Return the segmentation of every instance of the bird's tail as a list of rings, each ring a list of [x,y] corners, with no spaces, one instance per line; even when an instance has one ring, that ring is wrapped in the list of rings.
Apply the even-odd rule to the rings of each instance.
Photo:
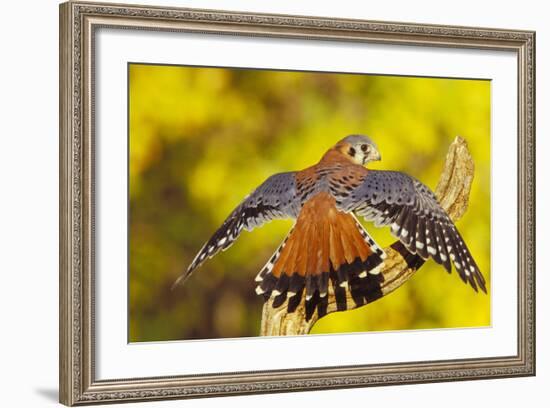
[[[380,273],[386,253],[378,246],[352,214],[337,211],[332,198],[320,195],[308,201],[302,209],[294,227],[274,254],[256,277],[258,285],[255,291],[266,299],[274,296],[274,306],[278,307],[288,300],[288,311],[293,312],[305,296],[306,317],[309,321],[316,308],[320,316],[326,314],[329,290],[336,296],[337,310],[347,310],[347,293],[349,293],[356,305],[360,306],[381,296],[380,287],[383,277]]]

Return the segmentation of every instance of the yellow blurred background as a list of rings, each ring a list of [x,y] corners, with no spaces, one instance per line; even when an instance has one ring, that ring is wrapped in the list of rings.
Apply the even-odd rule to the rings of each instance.
[[[171,291],[170,286],[186,268],[201,247],[245,196],[272,174],[283,171],[298,170],[314,164],[329,147],[349,133],[367,134],[377,143],[383,159],[371,168],[405,171],[435,189],[449,145],[458,134],[467,139],[476,167],[469,209],[457,225],[490,286],[490,81],[472,80],[170,66],[131,64],[129,70],[129,180],[130,184],[129,265],[129,342],[208,338],[258,336],[263,300],[254,293],[254,277],[286,235],[292,224],[291,220],[275,221],[249,233],[245,231],[233,246],[207,262],[183,285]],[[476,293],[461,281],[454,270],[451,275],[430,259],[407,284],[390,295],[356,310],[331,314],[318,321],[311,333],[322,333],[490,326],[490,296]],[[364,224],[381,247],[394,241],[387,230]]]

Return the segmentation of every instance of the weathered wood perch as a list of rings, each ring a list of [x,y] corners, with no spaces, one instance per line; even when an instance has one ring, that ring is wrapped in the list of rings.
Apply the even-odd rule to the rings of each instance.
[[[474,173],[474,163],[464,139],[457,136],[449,148],[443,171],[435,191],[437,197],[441,205],[448,213],[453,221],[460,219],[467,209],[470,191]],[[261,336],[293,335],[307,334],[318,319],[317,311],[308,322],[306,321],[304,299],[293,313],[287,313],[287,301],[274,309],[273,304],[274,297],[272,297],[264,303],[260,333]],[[384,268],[381,272],[385,278],[381,288],[381,297],[386,296],[409,280],[423,263],[419,257],[410,254],[408,261],[395,249],[396,243],[384,249],[387,255]],[[327,314],[336,312],[336,300],[332,289],[329,285]],[[347,300],[350,309],[355,308],[355,304],[348,291]]]

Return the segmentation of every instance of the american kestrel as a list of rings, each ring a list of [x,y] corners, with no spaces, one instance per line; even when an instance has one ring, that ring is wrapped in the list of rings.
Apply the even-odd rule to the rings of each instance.
[[[267,300],[273,296],[275,305],[280,305],[288,299],[288,309],[291,313],[302,300],[304,293],[308,320],[316,308],[320,317],[326,313],[328,303],[327,292],[331,284],[339,310],[346,310],[346,290],[350,292],[355,303],[360,306],[370,301],[369,295],[383,280],[382,269],[386,255],[354,215],[361,216],[378,227],[390,225],[392,234],[400,240],[406,251],[419,256],[424,260],[432,258],[450,273],[452,263],[461,279],[477,291],[479,286],[486,293],[485,280],[459,232],[430,189],[414,178],[401,172],[370,170],[365,167],[368,162],[381,160],[376,144],[368,137],[361,135],[350,135],[341,140],[324,154],[318,163],[301,171],[281,173],[271,176],[240,203],[198,253],[186,271],[176,282],[187,279],[193,271],[209,258],[230,247],[244,229],[250,231],[273,219],[293,218],[296,222],[285,239],[256,277],[256,292]]]

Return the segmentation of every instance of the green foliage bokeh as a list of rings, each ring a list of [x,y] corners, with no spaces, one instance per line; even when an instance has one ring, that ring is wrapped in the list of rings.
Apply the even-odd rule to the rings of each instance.
[[[205,263],[183,286],[170,290],[171,285],[186,268],[203,244],[243,198],[268,177],[277,172],[301,169],[316,163],[326,150],[345,135],[353,133],[367,134],[376,141],[383,159],[371,167],[404,171],[435,189],[449,145],[458,134],[468,142],[476,167],[469,209],[457,225],[484,275],[490,282],[490,81],[472,80],[171,66],[131,64],[129,84],[129,179],[130,183],[129,266],[129,342],[204,338],[255,336],[259,333],[262,299],[254,293],[254,277],[282,240],[292,224],[291,220],[275,221],[251,233],[245,232],[231,248]],[[476,293],[461,281],[456,273],[448,274],[430,259],[410,281],[390,295],[362,308],[326,316],[315,325],[312,333],[488,326],[490,322],[490,296]],[[394,242],[387,229],[377,229],[366,222],[367,229],[382,247]]]

